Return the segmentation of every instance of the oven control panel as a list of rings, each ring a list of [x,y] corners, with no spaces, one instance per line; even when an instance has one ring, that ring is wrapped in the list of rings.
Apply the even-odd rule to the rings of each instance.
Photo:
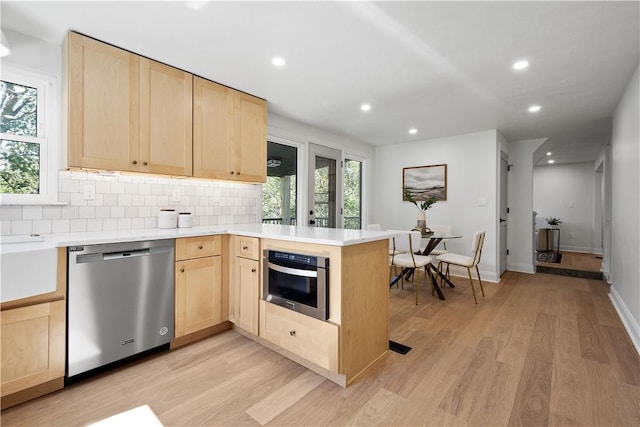
[[[328,267],[328,258],[320,257],[312,255],[308,255],[304,254],[283,252],[281,251],[268,250],[268,260],[273,263],[284,262],[291,264],[295,264],[309,266],[324,267],[324,268]]]

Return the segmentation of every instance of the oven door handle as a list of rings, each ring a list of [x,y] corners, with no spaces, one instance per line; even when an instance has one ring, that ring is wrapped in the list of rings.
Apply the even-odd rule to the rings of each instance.
[[[268,268],[280,272],[296,276],[313,277],[317,277],[317,272],[315,269],[314,271],[298,269],[287,267],[282,266],[268,262]]]

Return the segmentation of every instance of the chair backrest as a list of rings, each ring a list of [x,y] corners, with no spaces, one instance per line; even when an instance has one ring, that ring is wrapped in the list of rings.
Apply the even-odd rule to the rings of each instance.
[[[394,230],[388,230],[396,233],[394,238],[395,244],[395,248],[397,251],[406,252],[412,253],[420,249],[421,235],[420,231]]]
[[[367,230],[380,231],[381,231],[381,225],[379,224],[368,224],[367,226]]]
[[[474,233],[474,236],[472,246],[473,258],[474,258],[473,262],[473,266],[477,265],[480,262],[483,244],[485,239],[485,231],[483,230]]]

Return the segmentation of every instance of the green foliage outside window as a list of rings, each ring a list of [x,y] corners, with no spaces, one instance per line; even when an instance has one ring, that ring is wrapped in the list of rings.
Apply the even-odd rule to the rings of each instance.
[[[0,192],[7,194],[39,194],[40,153],[40,144],[7,139],[1,139],[0,144]],[[37,137],[37,89],[4,81],[0,81],[0,133],[28,137]]]

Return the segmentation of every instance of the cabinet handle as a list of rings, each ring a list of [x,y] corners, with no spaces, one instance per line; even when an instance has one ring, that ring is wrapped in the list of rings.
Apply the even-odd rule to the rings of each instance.
[[[137,160],[133,160],[132,163],[133,165],[137,165],[138,161],[137,163]]]
[[[233,175],[234,173],[234,171],[231,171],[230,174]]]
[[[253,273],[257,272],[256,271],[256,268],[252,268],[251,271]]]
[[[183,266],[180,270],[181,273],[184,273],[185,271],[184,267]]]
[[[248,246],[242,246],[243,251],[244,250],[248,250]]]
[[[294,336],[296,335],[296,331],[294,330],[290,330],[289,332],[290,336]]]
[[[203,248],[202,244],[201,246],[200,244],[198,247],[199,250],[202,250]]]
[[[148,164],[145,160],[143,163],[144,166],[148,165]]]

